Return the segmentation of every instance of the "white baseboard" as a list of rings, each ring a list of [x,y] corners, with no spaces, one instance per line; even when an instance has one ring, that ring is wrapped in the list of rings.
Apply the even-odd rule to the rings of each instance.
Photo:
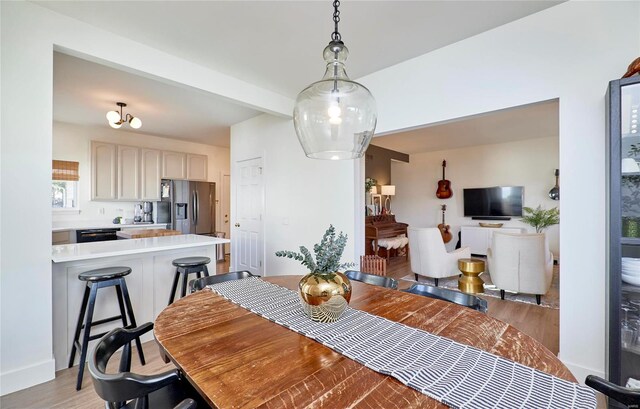
[[[601,370],[586,367],[569,362],[563,359],[560,355],[559,358],[563,363],[571,372],[579,383],[584,385],[584,381],[588,375],[595,375],[606,379],[605,373]]]
[[[55,378],[55,359],[50,359],[45,361],[39,362],[32,365],[10,371],[4,372],[0,374],[0,396],[1,396],[33,386],[53,379]]]

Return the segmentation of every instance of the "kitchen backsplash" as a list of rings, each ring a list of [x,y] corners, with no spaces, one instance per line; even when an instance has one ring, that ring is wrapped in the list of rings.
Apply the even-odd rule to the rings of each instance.
[[[91,201],[85,202],[79,213],[66,211],[53,211],[52,222],[62,222],[87,220],[96,221],[110,221],[117,217],[122,217],[133,220],[134,214],[134,205],[140,202],[98,202]],[[154,222],[155,220],[155,201],[154,203]]]

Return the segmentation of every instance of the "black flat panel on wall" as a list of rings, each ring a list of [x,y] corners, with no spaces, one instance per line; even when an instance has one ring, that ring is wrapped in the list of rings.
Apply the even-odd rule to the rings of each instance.
[[[524,196],[524,187],[520,186],[513,186],[509,187],[470,188],[463,189],[464,203],[464,217],[499,217],[522,216],[522,211]]]

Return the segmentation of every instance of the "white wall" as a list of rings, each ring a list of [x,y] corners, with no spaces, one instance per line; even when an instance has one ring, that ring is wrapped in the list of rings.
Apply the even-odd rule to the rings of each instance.
[[[203,67],[46,9],[29,2],[0,2],[1,73],[0,182],[2,189],[0,196],[0,254],[0,396],[54,378],[54,363],[52,355],[51,232],[52,214],[50,204],[52,140],[53,49],[59,50],[141,75],[223,96],[231,101],[266,112],[287,115],[292,111],[293,103],[291,99]],[[25,223],[27,217],[35,222]]]
[[[52,65],[52,45],[42,41],[32,41],[33,37],[41,37],[43,28],[39,20],[31,21],[12,12],[18,5],[1,2],[0,23],[2,45],[0,49],[1,73],[0,176],[2,189],[0,196],[1,219],[0,240],[1,245],[0,276],[0,395],[53,378],[54,366],[52,355],[52,283],[50,275],[51,215],[50,195],[51,183]],[[33,29],[34,35],[26,34]],[[29,219],[35,221],[25,223]]]
[[[586,372],[604,372],[605,255],[604,91],[608,80],[621,76],[629,62],[640,53],[640,5],[636,2],[568,2],[360,79],[375,94],[379,109],[379,132],[387,132],[560,97],[560,166],[563,179],[561,242],[563,262],[560,356],[581,379]],[[0,281],[0,395],[53,378],[50,249],[51,210],[49,205],[52,146],[52,53],[54,46],[142,74],[215,93],[255,108],[285,115],[291,112],[291,100],[151,48],[25,2],[0,2],[1,74],[0,204]],[[303,156],[289,155],[297,142],[291,134],[275,135],[277,129],[292,129],[288,120],[281,124],[268,122],[269,128],[247,130],[257,140],[262,134],[291,146],[283,146],[285,163],[278,163],[277,148],[265,146],[268,167],[273,161],[280,177],[295,176],[300,166],[307,185],[297,186],[278,180],[276,192],[306,196],[301,206],[289,206],[289,219],[305,220],[306,226],[295,225],[305,242],[314,243],[327,222],[349,225],[348,216],[356,226],[364,204],[358,202],[363,182],[354,183],[362,169],[357,162],[354,170],[346,165],[309,165]],[[300,240],[284,238],[277,245],[289,246]],[[273,266],[289,269],[281,259]],[[38,223],[23,223],[25,214]],[[293,228],[273,227],[278,234]],[[23,283],[26,276],[30,279],[28,290]],[[286,197],[275,200],[286,206]],[[565,284],[580,282],[580,287]]]
[[[264,269],[266,275],[306,274],[305,267],[290,259],[276,258],[274,253],[279,250],[289,250],[298,251],[298,246],[303,245],[310,249],[318,242],[330,224],[349,235],[348,243],[343,256],[343,261],[356,261],[355,226],[354,210],[356,198],[354,186],[354,161],[325,161],[306,158],[295,133],[292,121],[267,115],[261,115],[231,127],[232,188],[231,204],[234,215],[235,199],[233,180],[235,172],[233,166],[237,161],[262,157],[265,192],[265,210],[263,215],[265,248]]]
[[[127,218],[133,218],[134,206],[135,202],[125,202],[91,201],[91,140],[125,145],[198,154],[206,154],[208,158],[208,182],[216,182],[216,198],[221,201],[221,175],[229,174],[230,152],[229,148],[214,146],[150,135],[129,132],[108,127],[84,126],[59,122],[53,122],[53,159],[61,160],[78,161],[80,177],[79,188],[79,198],[80,214],[74,214],[53,212],[53,221],[100,220],[110,221],[117,216],[123,216]],[[216,205],[216,224],[219,229],[222,224],[222,215],[220,211],[220,201]],[[99,213],[101,209],[105,209],[104,214]]]
[[[558,206],[559,202],[549,199],[548,193],[555,183],[553,172],[558,167],[559,151],[559,142],[556,136],[497,144],[482,145],[450,150],[411,154],[409,163],[391,162],[391,183],[396,186],[396,196],[393,197],[392,208],[397,220],[419,227],[434,227],[442,221],[440,205],[447,204],[446,223],[451,226],[454,239],[447,244],[449,250],[454,249],[461,225],[477,225],[478,222],[464,217],[463,198],[463,188],[502,186],[524,186],[524,206],[535,207],[541,205],[547,209]],[[451,199],[441,200],[435,197],[436,184],[442,177],[441,163],[445,158],[447,162],[446,175],[451,184],[454,193]],[[557,260],[559,254],[559,226],[552,226],[546,230],[550,248]],[[506,226],[525,228],[529,231],[535,232],[534,228],[514,219],[503,222]]]
[[[560,243],[562,250],[562,276],[560,282],[562,305],[560,312],[560,357],[580,381],[589,373],[603,374],[605,370],[605,273],[606,234],[605,185],[605,133],[604,96],[608,81],[620,77],[628,65],[640,52],[640,2],[590,2],[570,1],[370,75],[360,79],[377,99],[379,112],[378,132],[389,132],[535,102],[560,98],[560,172],[562,176]]]

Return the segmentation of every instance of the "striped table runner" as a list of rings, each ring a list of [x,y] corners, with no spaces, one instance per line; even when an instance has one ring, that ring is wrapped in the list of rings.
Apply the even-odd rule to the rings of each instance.
[[[252,312],[321,343],[337,352],[358,362],[375,371],[394,377],[404,384],[425,394],[453,408],[530,408],[534,409],[553,408],[563,409],[574,408],[596,408],[595,394],[591,389],[556,377],[467,345],[349,307],[340,319],[333,323],[320,323],[312,321],[302,312],[297,293],[286,288],[255,278],[247,278],[208,286],[214,291],[234,303]]]

